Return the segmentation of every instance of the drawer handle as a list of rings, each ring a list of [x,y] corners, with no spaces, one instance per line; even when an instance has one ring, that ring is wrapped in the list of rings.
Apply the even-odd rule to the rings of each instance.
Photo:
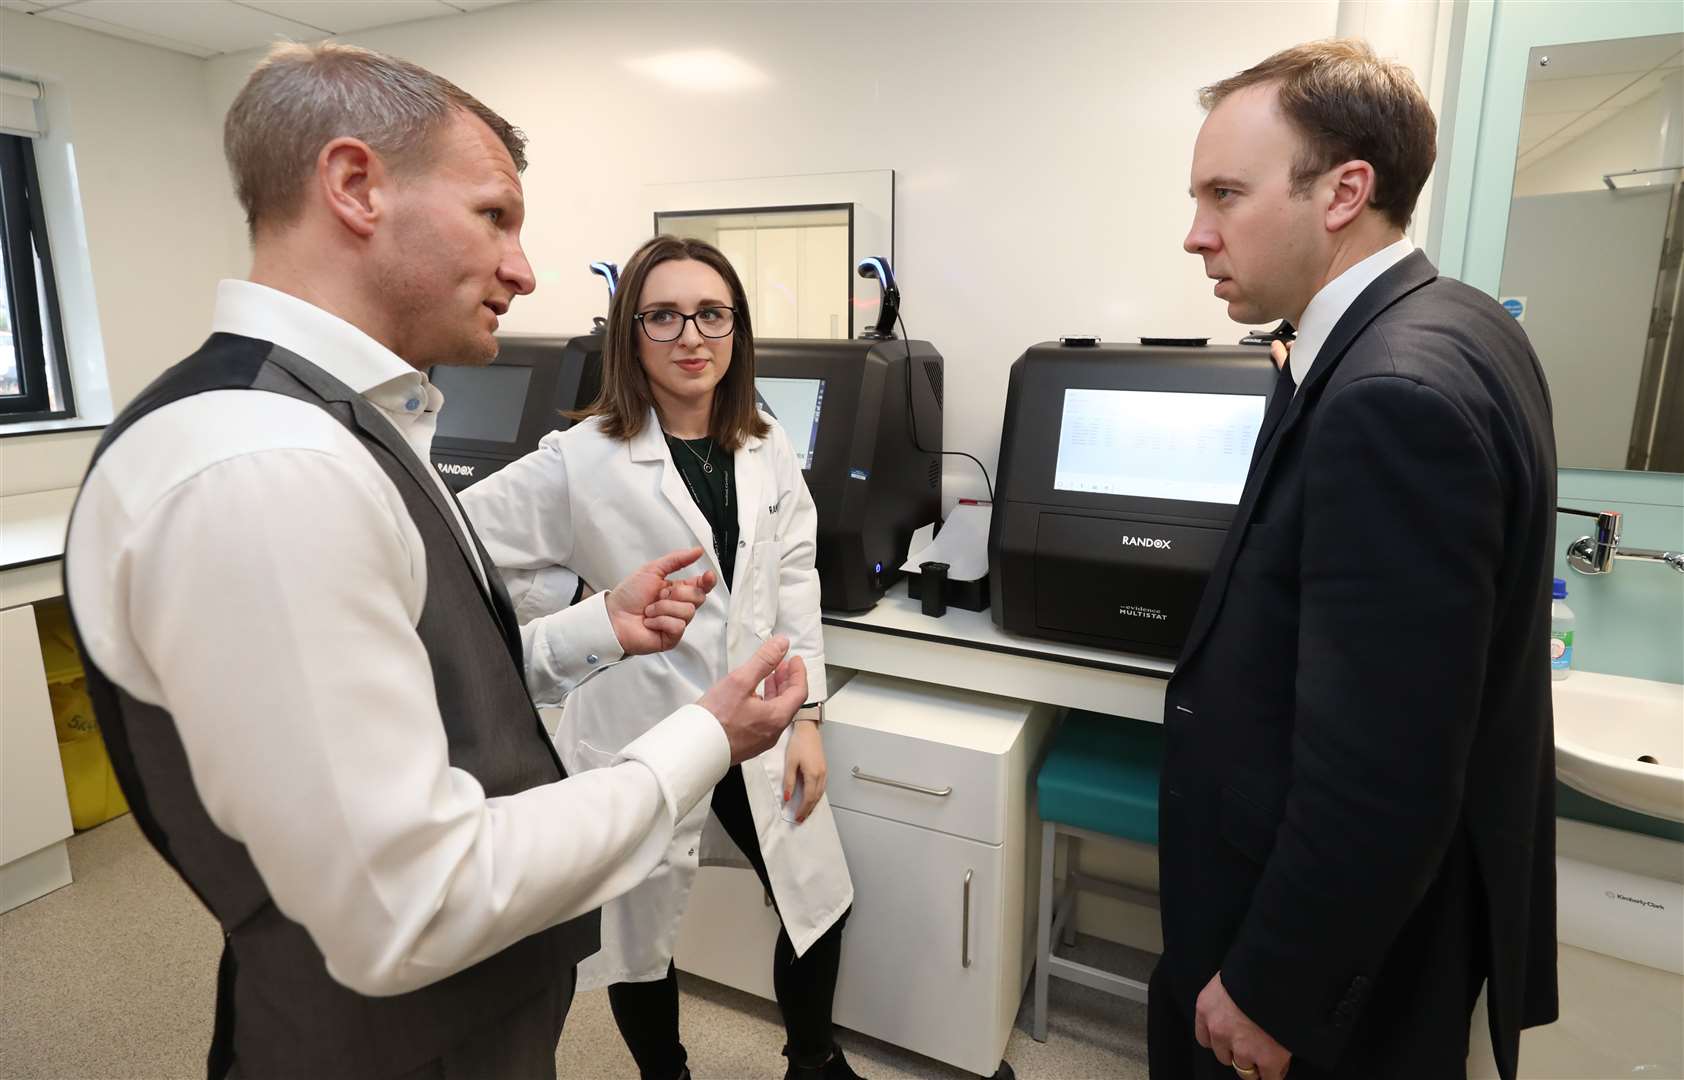
[[[921,786],[902,781],[874,776],[862,772],[858,766],[852,766],[851,771],[852,776],[859,780],[876,783],[937,797],[946,797],[951,795],[954,789],[950,786],[938,789]]]
[[[971,887],[974,871],[968,868],[964,877],[963,898],[962,933],[962,967],[968,968],[972,965],[969,952],[969,927],[971,900]]]

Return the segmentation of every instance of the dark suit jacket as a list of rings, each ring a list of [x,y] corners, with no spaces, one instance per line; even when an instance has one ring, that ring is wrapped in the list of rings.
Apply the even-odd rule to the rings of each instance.
[[[1552,713],[1547,653],[1557,471],[1548,394],[1540,367],[1519,326],[1487,295],[1445,278],[1418,251],[1385,272],[1345,312],[1279,424],[1263,433],[1235,518],[1166,695],[1167,753],[1161,784],[1161,873],[1165,971],[1184,1015],[1217,971],[1237,1006],[1305,1063],[1344,1075],[1380,1076],[1379,1053],[1410,1056],[1418,1075],[1460,1075],[1472,997],[1488,977],[1492,1037],[1503,1076],[1513,1077],[1520,1029],[1557,1017]]]

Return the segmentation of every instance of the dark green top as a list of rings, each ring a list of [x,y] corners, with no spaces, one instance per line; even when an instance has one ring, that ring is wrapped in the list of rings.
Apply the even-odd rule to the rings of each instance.
[[[712,438],[685,440],[665,434],[668,449],[693,499],[712,529],[716,554],[727,591],[731,589],[739,532],[732,455],[716,446]],[[704,461],[711,466],[711,471],[704,467]]]

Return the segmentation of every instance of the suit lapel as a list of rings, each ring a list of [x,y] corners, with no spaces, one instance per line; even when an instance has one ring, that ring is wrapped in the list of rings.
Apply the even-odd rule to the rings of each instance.
[[[1257,500],[1285,438],[1311,408],[1343,356],[1382,312],[1409,294],[1436,279],[1438,273],[1423,253],[1417,250],[1386,271],[1356,298],[1332,329],[1305,382],[1281,411],[1269,409],[1280,417],[1272,430],[1262,429],[1242,496],[1220,553],[1213,569],[1177,664],[1177,669],[1187,667],[1204,641],[1220,609],[1239,550],[1256,509]],[[1291,381],[1282,378],[1275,393],[1291,392]]]
[[[1297,405],[1288,364],[1280,370],[1254,450],[1245,486],[1204,591],[1177,664],[1178,669],[1186,665],[1207,632],[1221,601],[1240,543],[1254,510],[1267,460],[1271,460],[1275,437],[1284,425],[1285,414]]]
[[[1272,441],[1275,433],[1280,427],[1286,412],[1293,406],[1296,387],[1292,381],[1290,363],[1285,363],[1278,369],[1276,385],[1271,392],[1266,413],[1256,440],[1248,473],[1254,470]]]

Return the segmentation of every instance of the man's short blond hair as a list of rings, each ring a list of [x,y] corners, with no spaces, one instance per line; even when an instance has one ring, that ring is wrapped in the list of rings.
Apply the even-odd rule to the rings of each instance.
[[[348,44],[277,44],[255,69],[229,109],[224,126],[224,150],[252,235],[261,228],[293,222],[302,209],[304,193],[322,148],[335,138],[352,137],[364,142],[397,170],[426,166],[433,138],[459,108],[485,122],[506,147],[518,171],[525,169],[525,135],[455,84],[409,62]]]

